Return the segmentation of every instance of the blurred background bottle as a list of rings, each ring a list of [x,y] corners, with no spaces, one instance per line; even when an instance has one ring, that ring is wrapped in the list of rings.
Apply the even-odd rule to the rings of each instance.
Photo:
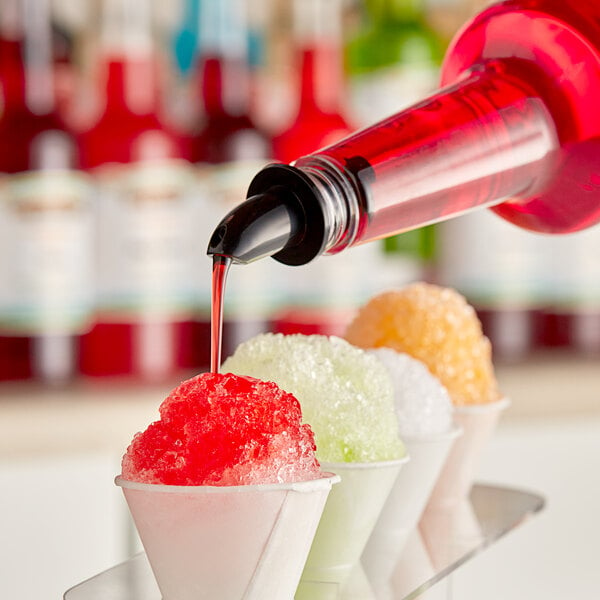
[[[90,319],[92,282],[92,221],[89,188],[85,178],[76,170],[78,159],[73,133],[59,110],[60,98],[57,74],[69,59],[64,45],[57,54],[49,0],[6,0],[0,13],[0,81],[2,97],[0,119],[0,171],[2,178],[0,197],[0,227],[2,242],[0,265],[0,379],[20,379],[34,377],[47,382],[60,383],[70,379],[76,372],[78,339]]]
[[[546,283],[545,295],[538,320],[537,341],[538,348],[562,351],[570,351],[586,356],[598,356],[600,352],[600,262],[598,258],[600,250],[600,225],[590,229],[555,239],[544,239],[542,248],[545,259],[542,265],[541,275]]]
[[[430,25],[424,2],[420,0],[365,0],[360,4],[361,14],[346,44],[346,57],[350,83],[350,104],[356,119],[363,126],[396,113],[427,95],[438,86],[439,70],[448,39]],[[436,248],[436,226],[428,226],[385,239],[382,243],[387,257],[387,270],[396,272],[397,285],[416,279],[433,280]]]
[[[363,12],[358,26],[346,44],[347,65],[350,76],[350,93],[351,105],[358,122],[364,126],[393,114],[421,99],[437,87],[439,70],[447,42],[427,21],[423,2],[419,0],[364,0],[362,7]]]
[[[535,349],[542,308],[545,304],[550,290],[546,265],[550,265],[552,253],[547,254],[557,236],[545,236],[525,231],[501,219],[489,211],[481,211],[462,216],[437,226],[439,244],[441,249],[437,263],[437,277],[439,282],[460,290],[476,308],[486,334],[492,342],[495,356],[498,360],[515,361],[523,359]]]
[[[97,43],[92,57],[99,112],[92,118],[92,124],[79,138],[83,166],[95,177],[97,193],[96,231],[97,235],[97,310],[93,328],[81,341],[81,372],[92,376],[133,375],[152,380],[171,376],[179,370],[196,366],[193,313],[198,284],[194,274],[195,257],[201,252],[194,224],[202,220],[201,205],[188,159],[189,153],[183,136],[167,121],[162,95],[164,91],[160,57],[155,46],[150,0],[103,0],[101,4]]]
[[[192,73],[197,53],[199,30],[199,13],[201,0],[183,0],[181,10],[181,17],[176,31],[172,37],[172,49],[174,56],[174,61],[178,71],[184,78]]]
[[[253,104],[255,80],[249,61],[250,45],[260,45],[255,29],[252,36],[249,24],[248,3],[243,0],[202,0],[199,5],[198,48],[195,83],[197,87],[196,97],[203,111],[191,136],[191,154],[198,171],[200,182],[208,199],[209,210],[196,233],[206,243],[219,218],[234,207],[245,195],[246,189],[252,175],[272,158],[272,143],[270,133],[258,126],[254,119]],[[228,356],[241,340],[268,329],[270,294],[268,266],[258,264],[234,271],[225,301],[223,337],[223,357]],[[202,298],[198,327],[201,351],[201,364],[206,368],[210,363],[210,261],[201,264],[199,260],[197,266],[203,282]]]
[[[294,83],[294,97],[295,113],[290,124],[273,138],[274,156],[279,161],[288,162],[339,140],[353,131],[354,127],[350,124],[345,114],[347,97],[342,49],[342,0],[293,0],[291,4],[293,39],[293,70],[296,76]]]
[[[291,79],[291,104],[293,108],[288,123],[274,137],[274,156],[279,161],[288,162],[341,139],[356,129],[347,116],[348,100],[343,51],[343,0],[294,0],[288,3],[291,35],[290,64],[293,75]],[[380,254],[380,249],[374,246],[354,249],[350,258],[332,257],[306,265],[301,269],[292,269],[277,264],[275,269],[282,284],[280,306],[273,316],[273,331],[289,334],[298,333],[342,334],[351,311],[355,308],[369,288],[366,276],[369,257]]]

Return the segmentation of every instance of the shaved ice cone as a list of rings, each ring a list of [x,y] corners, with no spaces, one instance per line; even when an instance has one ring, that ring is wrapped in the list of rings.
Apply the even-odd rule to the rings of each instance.
[[[309,554],[295,598],[299,600],[322,600],[327,597],[319,595],[315,582],[321,582],[339,585],[339,594],[343,594],[344,587],[354,569],[358,566],[361,554],[396,478],[403,464],[408,461],[408,457],[398,460],[373,463],[324,463],[322,467],[340,475],[341,481],[332,491],[328,499]]]
[[[463,434],[453,446],[444,464],[427,504],[427,508],[438,508],[451,507],[460,503],[467,499],[475,478],[480,461],[482,451],[494,432],[499,419],[502,413],[510,404],[509,400],[505,398],[496,402],[478,405],[461,406],[455,407],[454,420],[462,428]]]
[[[395,568],[399,561],[409,538],[417,526],[442,467],[453,445],[462,432],[461,428],[456,426],[449,431],[444,433],[410,437],[402,436],[411,459],[400,472],[385,503],[380,515],[362,554],[361,562],[371,582],[381,587],[391,578]]]
[[[164,600],[263,600],[267,598],[292,600],[318,523],[331,487],[339,478],[328,473],[319,479],[294,483],[233,486],[179,486],[137,483],[117,477],[116,484],[121,486]]]
[[[395,460],[404,456],[406,452],[399,435],[395,419],[392,382],[385,368],[380,361],[340,338],[301,334],[287,335],[266,333],[256,336],[239,345],[234,354],[224,361],[222,369],[241,376],[249,376],[276,383],[282,389],[294,395],[300,403],[303,416],[314,432],[317,458],[322,463],[365,463]]]
[[[418,282],[401,289],[386,292],[374,297],[361,308],[345,333],[345,339],[356,346],[368,349],[386,347],[409,355],[423,362],[447,389],[454,406],[495,402],[501,398],[492,362],[490,341],[483,335],[481,324],[473,307],[454,289]]]
[[[380,592],[386,588],[412,531],[416,528],[436,480],[453,444],[462,431],[453,422],[453,406],[447,391],[422,362],[406,354],[397,352],[389,347],[367,351],[383,362],[393,381],[395,407],[399,430],[411,458],[409,463],[401,471],[386,502],[362,555],[361,562],[370,580]]]
[[[475,310],[455,289],[417,282],[400,289],[383,293],[371,299],[359,312],[346,331],[345,338],[352,343],[363,348],[390,348],[422,361],[447,390],[454,407],[453,419],[463,430],[463,434],[454,446],[443,467],[428,504],[434,506],[453,505],[467,497],[472,484],[482,449],[492,433],[500,414],[507,404],[500,393],[493,366],[491,344],[484,334]]]
[[[316,455],[324,469],[340,475],[341,481],[332,491],[325,508],[296,595],[296,600],[328,600],[335,591],[337,599],[342,598],[345,585],[353,569],[359,565],[360,555],[403,463],[407,460],[405,448],[399,436],[394,409],[392,382],[385,368],[379,360],[339,338],[316,335],[300,335],[264,334],[243,342],[223,364],[223,370],[271,381],[298,398],[303,414],[313,429],[317,448]]]
[[[115,481],[122,488],[164,600],[292,600],[331,486],[340,477],[322,471],[316,458],[313,431],[303,421],[298,399],[271,382],[228,374],[204,373],[180,383],[160,405],[160,419],[135,435],[122,460],[122,474]]]

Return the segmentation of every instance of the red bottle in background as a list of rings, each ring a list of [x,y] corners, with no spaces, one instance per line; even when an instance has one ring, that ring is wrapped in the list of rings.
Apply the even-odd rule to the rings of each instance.
[[[196,232],[204,245],[202,251],[204,255],[211,232],[221,217],[244,198],[248,183],[254,173],[272,158],[272,146],[269,134],[257,125],[252,115],[252,105],[254,80],[249,66],[248,49],[249,44],[248,3],[243,0],[202,1],[199,6],[199,44],[195,79],[204,114],[192,136],[192,159],[197,164],[202,186],[208,198],[202,220],[197,223],[201,228]],[[241,340],[268,329],[269,306],[275,293],[263,264],[258,264],[249,269],[238,270],[230,280],[231,290],[225,305],[223,331],[223,357],[228,356]],[[207,260],[200,274],[205,283],[202,295],[201,316],[198,322],[198,334],[202,342],[202,366],[210,366],[210,297],[211,261]]]
[[[46,382],[59,383],[69,379],[76,371],[77,337],[87,325],[91,306],[91,271],[92,259],[91,214],[89,188],[83,176],[74,169],[77,162],[74,137],[58,111],[50,6],[48,0],[12,0],[4,3],[0,15],[0,82],[3,109],[0,116],[0,171],[2,175],[0,206],[1,249],[0,268],[0,380],[34,377]]]
[[[343,62],[341,4],[339,0],[322,0],[307,2],[300,0],[293,0],[293,15],[294,45],[296,68],[298,74],[296,98],[297,108],[293,122],[283,131],[274,137],[273,144],[275,158],[284,162],[288,162],[339,140],[353,131],[344,115],[344,102],[345,92]]]
[[[105,0],[102,5],[99,46],[96,62],[98,87],[103,101],[102,111],[90,128],[82,134],[80,147],[83,165],[94,175],[97,188],[97,312],[93,329],[83,338],[81,348],[81,372],[91,376],[130,375],[150,380],[168,378],[180,369],[195,368],[193,312],[197,294],[193,258],[200,250],[195,241],[193,223],[197,221],[198,198],[194,194],[193,178],[183,137],[172,130],[164,119],[160,94],[159,68],[151,31],[151,6],[149,0]]]
[[[294,99],[296,103],[295,112],[291,123],[273,138],[274,158],[286,163],[338,141],[351,133],[354,128],[345,115],[347,93],[343,60],[342,3],[338,0],[295,0],[291,3],[293,36],[293,66],[296,74]],[[332,257],[306,265],[300,270],[290,270],[278,265],[270,265],[270,270],[277,269],[279,278],[285,283],[286,294],[273,317],[272,328],[275,332],[311,334],[342,335],[355,307],[373,291],[370,275],[378,269],[381,248],[370,245],[353,251],[344,256]]]
[[[192,161],[202,164],[228,164],[232,167],[240,167],[247,163],[262,164],[272,156],[272,146],[269,134],[257,127],[252,114],[252,88],[253,82],[249,66],[248,50],[249,40],[247,14],[248,4],[243,0],[224,0],[220,2],[201,2],[199,8],[199,45],[196,66],[196,84],[198,88],[198,98],[202,104],[203,116],[192,137]]]

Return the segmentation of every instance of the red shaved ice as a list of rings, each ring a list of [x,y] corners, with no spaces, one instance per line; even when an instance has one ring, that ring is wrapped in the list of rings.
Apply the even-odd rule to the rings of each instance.
[[[314,435],[309,425],[303,424],[300,404],[294,396],[284,391],[275,384],[250,377],[227,374],[203,373],[182,383],[169,394],[160,407],[160,420],[150,424],[146,430],[135,435],[122,460],[122,477],[128,480],[154,484],[181,485],[216,485],[220,486],[291,482],[314,479],[321,476],[315,453]]]

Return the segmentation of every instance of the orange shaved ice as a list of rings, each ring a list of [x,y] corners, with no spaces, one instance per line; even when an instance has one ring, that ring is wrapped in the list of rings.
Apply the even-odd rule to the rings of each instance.
[[[423,362],[447,389],[454,405],[466,405],[487,403],[499,400],[500,396],[491,358],[491,344],[482,332],[481,324],[473,307],[469,305],[464,297],[453,289],[418,282],[401,289],[385,292],[373,298],[362,307],[347,329],[345,337],[350,343],[363,348],[389,347],[412,356]]]

